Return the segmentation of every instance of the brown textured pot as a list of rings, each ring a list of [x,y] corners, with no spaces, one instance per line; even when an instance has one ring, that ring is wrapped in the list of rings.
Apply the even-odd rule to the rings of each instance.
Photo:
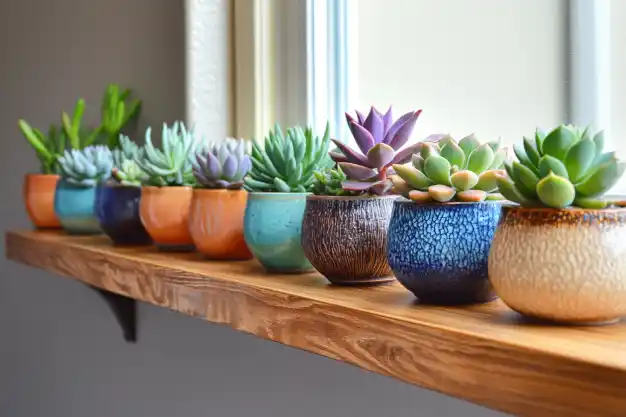
[[[307,197],[302,227],[302,244],[305,254],[313,266],[333,284],[344,285],[371,285],[395,280],[387,261],[387,232],[396,196],[373,197],[369,196],[349,197],[323,196],[312,195]]]
[[[564,210],[536,208],[504,207],[500,222],[493,240],[488,262],[489,276],[497,294],[512,309],[526,316],[563,323],[580,324],[598,324],[616,321],[626,313],[626,209],[585,210],[581,209],[568,209]]]

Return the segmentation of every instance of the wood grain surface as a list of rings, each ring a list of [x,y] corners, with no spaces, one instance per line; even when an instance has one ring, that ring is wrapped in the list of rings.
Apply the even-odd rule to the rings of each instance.
[[[194,254],[159,253],[153,247],[113,248],[105,237],[69,237],[60,232],[28,232],[6,233],[6,255],[10,259],[140,300],[231,327],[254,335],[352,364],[362,368],[495,409],[521,416],[626,416],[626,324],[598,327],[559,327],[527,323],[498,302],[463,308],[450,308],[416,305],[412,294],[395,284],[372,288],[333,287],[318,273],[298,275],[267,275],[256,261],[236,262],[209,262]]]

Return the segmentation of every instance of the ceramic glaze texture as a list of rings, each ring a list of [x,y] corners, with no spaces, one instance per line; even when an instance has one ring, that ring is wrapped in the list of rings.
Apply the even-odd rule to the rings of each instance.
[[[150,186],[142,188],[140,204],[140,218],[147,231],[159,249],[177,251],[192,251],[194,247],[188,226],[190,207],[193,193],[191,187],[157,187]]]
[[[114,184],[106,184],[98,187],[96,191],[96,214],[101,228],[111,239],[115,244],[122,245],[136,245],[149,244],[151,240],[140,219],[139,212],[141,189],[140,187],[125,186]]]
[[[61,179],[57,184],[54,203],[55,212],[60,221],[64,230],[71,234],[97,234],[102,232],[95,214],[95,201],[96,187],[82,187],[70,184]]]
[[[307,193],[254,193],[249,193],[244,218],[244,235],[246,243],[253,254],[267,270],[276,272],[291,273],[305,272],[314,269],[304,254],[301,242],[301,231]]]
[[[417,296],[420,302],[436,304],[466,304],[490,301],[495,297],[488,279],[487,265],[490,246],[501,212],[501,204],[488,202],[479,203],[418,204],[405,200],[399,200],[394,203],[394,207],[388,233],[388,261],[396,277],[403,285]]]
[[[351,285],[380,283],[395,280],[387,261],[387,232],[396,196],[380,197],[351,197],[309,196],[307,199],[302,228],[302,243],[305,254],[314,267],[330,281],[335,284]]]
[[[35,227],[43,229],[48,228],[60,228],[61,225],[54,211],[54,201],[57,183],[60,177],[57,175],[29,174],[25,176],[23,191],[23,198],[27,213],[32,222]]]
[[[519,208],[505,208],[489,257],[489,275],[496,292],[509,307],[527,316],[562,322],[589,323],[610,321],[626,315],[626,209],[588,210],[572,209],[566,210]]]
[[[251,259],[252,255],[245,243],[243,229],[243,222],[248,193],[243,190],[228,190],[194,189],[189,222],[189,229],[195,245],[198,251],[211,259],[232,260],[242,260]]]

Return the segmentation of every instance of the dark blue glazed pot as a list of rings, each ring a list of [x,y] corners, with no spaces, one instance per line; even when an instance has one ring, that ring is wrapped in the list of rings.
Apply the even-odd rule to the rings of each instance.
[[[57,184],[54,201],[54,210],[64,230],[69,234],[84,235],[97,234],[102,233],[97,219],[95,215],[95,199],[96,187],[90,186],[80,186],[72,184],[61,178]]]
[[[497,202],[430,204],[417,204],[408,200],[402,199],[395,202],[388,233],[388,261],[396,277],[401,284],[414,293],[421,303],[450,305],[480,303],[489,301],[496,298],[488,278],[488,255],[501,213],[502,205]]]
[[[140,220],[139,211],[139,206],[141,194],[141,187],[126,186],[114,184],[105,184],[98,187],[96,191],[96,201],[95,205],[97,218],[102,229],[111,239],[115,245],[136,245],[151,244],[151,239]]]

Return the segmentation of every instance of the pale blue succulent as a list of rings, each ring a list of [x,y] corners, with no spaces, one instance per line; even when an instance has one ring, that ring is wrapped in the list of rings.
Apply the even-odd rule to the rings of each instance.
[[[81,150],[73,149],[69,150],[65,150],[62,156],[57,159],[62,171],[62,176],[68,183],[79,186],[88,187],[92,187],[110,178],[113,165],[113,159],[111,151],[106,146],[98,145],[93,146],[88,146]]]
[[[112,177],[119,183],[123,185],[134,186],[139,186],[149,180],[148,175],[144,172],[136,161],[139,156],[140,150],[139,146],[130,140],[127,136],[120,134],[119,139],[120,148],[112,150],[113,162]]]
[[[148,175],[147,184],[161,186],[188,186],[196,184],[192,169],[192,161],[197,145],[196,137],[193,130],[187,130],[183,122],[175,122],[170,129],[164,122],[162,133],[162,145],[159,149],[152,144],[151,135],[151,127],[146,130],[144,146],[140,148],[136,161],[141,169]]]

